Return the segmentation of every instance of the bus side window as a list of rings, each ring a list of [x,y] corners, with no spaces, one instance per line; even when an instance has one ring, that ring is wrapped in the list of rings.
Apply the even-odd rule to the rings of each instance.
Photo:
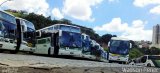
[[[141,62],[144,63],[147,61],[147,57],[145,56],[141,58]]]
[[[47,41],[45,42],[50,43],[51,42],[50,38],[47,38]]]
[[[39,39],[41,40],[37,40],[37,44],[45,44],[46,43],[46,39]]]

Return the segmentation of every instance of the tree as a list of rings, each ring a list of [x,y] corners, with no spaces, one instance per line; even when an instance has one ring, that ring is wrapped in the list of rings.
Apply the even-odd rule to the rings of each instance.
[[[109,44],[107,43],[111,40],[112,36],[111,34],[107,34],[103,35],[100,39],[100,41],[106,44]]]
[[[66,19],[62,18],[64,19],[59,20],[62,22],[60,23],[67,24],[72,24],[72,22],[70,20]]]
[[[151,47],[150,51],[151,53],[149,54],[154,55],[160,55],[160,49],[159,49],[155,47]]]
[[[129,57],[130,59],[137,58],[143,55],[143,54],[140,50],[136,48],[132,48],[129,53]]]

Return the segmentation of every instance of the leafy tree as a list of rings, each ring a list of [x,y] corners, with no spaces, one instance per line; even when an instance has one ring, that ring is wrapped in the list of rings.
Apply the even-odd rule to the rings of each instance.
[[[111,34],[107,34],[103,35],[100,39],[100,41],[106,43],[104,44],[108,44],[108,43],[110,40],[112,36]]]
[[[129,53],[129,57],[130,59],[137,58],[143,55],[143,53],[141,51],[136,48],[132,48]]]
[[[67,24],[72,24],[72,21],[71,21],[67,19],[64,19],[64,18],[60,20],[62,22],[60,23]]]
[[[160,49],[159,49],[155,47],[151,47],[150,52],[151,55],[160,55]]]

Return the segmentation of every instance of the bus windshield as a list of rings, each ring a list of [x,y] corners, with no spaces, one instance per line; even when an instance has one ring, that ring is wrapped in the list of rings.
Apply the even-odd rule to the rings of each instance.
[[[89,36],[86,36],[82,35],[83,43],[82,41],[83,51],[84,52],[90,51],[90,49],[91,43],[90,45],[91,41]]]
[[[33,24],[34,23],[28,22],[30,21],[25,21],[25,23],[27,26],[27,31],[31,31],[31,32],[35,30],[35,28]]]
[[[78,47],[82,47],[82,43],[81,34],[77,33],[72,33],[64,31],[62,31],[62,36],[59,38],[60,44],[62,47],[74,47],[72,48]]]
[[[15,17],[12,16],[8,14],[1,11],[0,12],[0,19],[4,20],[11,23],[16,24],[16,22]]]
[[[36,31],[34,27],[33,23],[30,22],[26,20],[23,21],[27,28],[27,31],[24,32],[24,39],[22,40],[26,41],[26,42],[31,44],[31,43],[33,44],[29,46],[32,47],[33,47],[35,42],[35,33]]]
[[[111,40],[110,45],[110,49],[108,50],[112,53],[118,54],[127,55],[129,52],[129,43],[130,45],[129,41],[115,40]]]
[[[16,28],[17,30],[16,25],[16,21],[15,17],[4,12],[0,11],[0,36],[3,37],[13,39],[17,38],[16,37]]]

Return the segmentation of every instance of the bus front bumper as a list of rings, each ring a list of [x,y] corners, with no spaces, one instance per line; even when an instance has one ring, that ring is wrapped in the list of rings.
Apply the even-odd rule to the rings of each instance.
[[[67,49],[59,49],[59,55],[68,55],[77,57],[81,57],[82,53],[81,50],[77,50],[69,49],[65,50]]]

